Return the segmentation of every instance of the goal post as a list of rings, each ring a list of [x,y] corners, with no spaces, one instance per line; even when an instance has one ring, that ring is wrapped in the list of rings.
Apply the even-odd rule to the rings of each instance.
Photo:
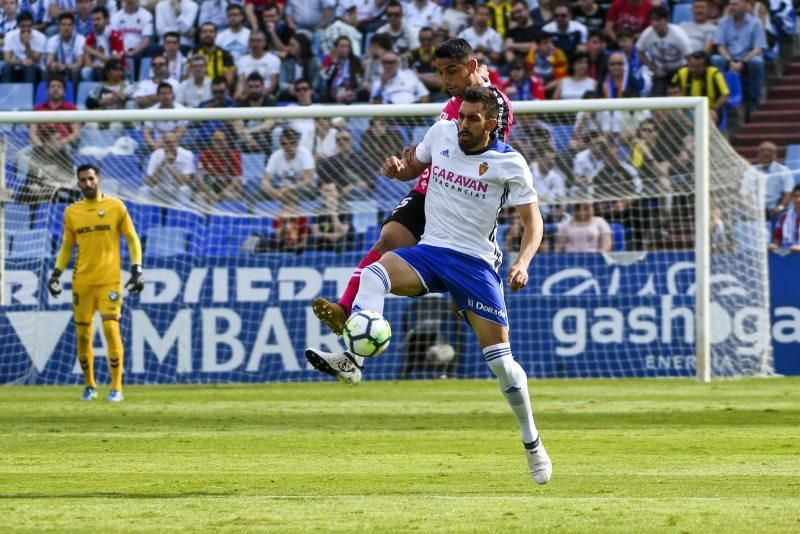
[[[337,341],[308,313],[307,302],[315,296],[337,297],[354,267],[378,235],[380,222],[412,187],[379,176],[379,160],[419,140],[443,109],[440,104],[126,110],[0,113],[4,174],[16,200],[3,206],[2,303],[0,337],[15,354],[0,365],[0,382],[25,381],[52,383],[77,381],[74,359],[74,333],[66,318],[70,301],[48,297],[44,283],[52,266],[66,201],[74,197],[74,167],[80,163],[97,162],[108,191],[125,200],[144,241],[147,288],[141,297],[127,298],[123,323],[133,380],[190,382],[319,379],[305,366],[301,348],[306,341],[334,348]],[[693,376],[706,383],[713,377],[772,374],[765,226],[756,207],[764,185],[710,122],[707,98],[670,98],[513,102],[515,123],[508,141],[531,164],[546,219],[546,242],[531,267],[531,284],[523,293],[506,295],[515,346],[529,346],[532,353],[520,356],[532,377]],[[377,379],[434,375],[481,376],[487,371],[474,359],[475,343],[432,297],[419,300],[389,299],[386,314],[396,333],[388,352],[370,364]],[[25,131],[32,125],[44,125],[81,124],[81,142],[60,152],[33,147]],[[610,228],[612,249],[601,253],[570,251],[588,237],[574,210],[590,210]],[[512,210],[502,211],[497,242],[513,258],[516,227]],[[287,154],[283,141],[307,150],[313,161],[310,180]],[[186,155],[186,179],[168,148],[171,132],[179,132],[177,144]],[[445,175],[437,178],[477,198],[476,186]],[[340,208],[331,208],[320,184],[335,181]],[[59,328],[37,336],[50,317]],[[161,187],[169,177],[188,181]],[[338,146],[349,138],[350,153]],[[102,355],[103,340],[94,341]]]

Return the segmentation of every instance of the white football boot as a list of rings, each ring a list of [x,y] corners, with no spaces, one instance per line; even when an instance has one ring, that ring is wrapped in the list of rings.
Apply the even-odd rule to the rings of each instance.
[[[526,456],[528,463],[530,475],[537,484],[545,484],[550,480],[552,473],[552,463],[549,456],[539,438],[537,438],[535,447],[531,449],[525,449]]]
[[[340,381],[351,386],[355,386],[361,383],[362,379],[362,371],[360,366],[356,362],[355,358],[351,356],[346,352],[342,353],[333,353],[321,351],[317,349],[310,348],[305,351],[306,358],[311,365],[316,369],[322,372],[330,375],[336,378]]]

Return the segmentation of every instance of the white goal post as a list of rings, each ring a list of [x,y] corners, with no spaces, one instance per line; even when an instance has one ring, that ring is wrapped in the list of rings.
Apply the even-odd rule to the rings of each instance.
[[[517,138],[527,143],[527,133],[538,127],[534,122],[541,119],[545,128],[554,124],[570,125],[577,114],[645,114],[652,123],[656,112],[687,117],[693,144],[686,152],[692,159],[684,165],[692,174],[681,179],[682,194],[693,203],[693,221],[684,223],[693,226],[693,279],[687,294],[694,298],[694,334],[685,336],[694,340],[694,371],[698,381],[709,382],[713,375],[770,374],[773,370],[768,326],[768,285],[766,269],[766,233],[755,217],[750,222],[747,246],[734,244],[720,254],[734,256],[733,248],[747,249],[747,257],[723,260],[733,262],[725,272],[728,277],[738,274],[753,279],[743,280],[743,284],[757,285],[757,296],[732,306],[744,306],[756,311],[739,320],[732,309],[728,310],[733,317],[727,328],[732,331],[738,328],[755,348],[746,351],[748,362],[743,370],[729,361],[715,364],[712,355],[712,343],[725,343],[715,339],[712,322],[712,281],[715,265],[712,238],[716,223],[714,211],[730,209],[744,212],[750,208],[742,200],[720,201],[711,209],[715,188],[725,182],[724,195],[737,194],[749,167],[732,149],[709,121],[707,98],[678,97],[670,98],[513,102],[513,111],[518,123],[524,123]],[[429,124],[432,117],[438,117],[442,107],[442,103],[407,105],[298,106],[255,108],[158,109],[60,112],[0,112],[0,126],[18,129],[34,124],[73,123],[92,124],[139,124],[145,121],[160,123],[167,121],[221,121],[226,124],[241,121],[273,120],[280,124],[295,120],[328,118],[365,119],[384,117],[401,123],[416,117],[426,118],[427,123],[410,122],[409,124]],[[642,325],[643,312],[633,310],[624,322],[624,327],[633,330],[632,338],[645,338],[651,329]],[[641,192],[640,187],[634,195],[657,199],[650,209],[663,210],[664,198],[669,209],[678,191]],[[604,332],[601,321],[591,327],[592,340],[602,353],[604,343],[612,346],[615,334]],[[641,257],[635,248],[604,255],[608,262],[624,265]],[[629,199],[630,195],[624,187],[617,193],[612,186],[606,193],[588,193],[592,198],[579,197],[587,201]],[[681,315],[667,303],[666,319],[661,317],[661,326],[672,332],[672,318]],[[136,192],[120,190],[119,194],[123,199],[148,203]],[[639,119],[630,131],[614,131],[614,135],[636,140]],[[3,231],[1,274],[6,270],[8,245]],[[11,305],[9,284],[4,280],[2,287],[2,305]],[[560,327],[569,331],[562,337],[567,340],[578,335],[572,330],[573,322],[564,322]],[[591,137],[587,134],[585,146],[579,138],[574,152],[591,149]],[[641,158],[643,149],[632,144],[628,156]],[[154,200],[153,205],[176,207],[172,199]],[[571,342],[575,352],[586,343],[585,339]],[[49,272],[53,259],[42,260],[42,268]],[[755,202],[763,193],[761,183],[757,181]],[[656,335],[666,345],[671,338],[661,332]],[[579,325],[586,317],[576,312],[574,324]],[[568,204],[577,199],[559,198],[558,203]],[[577,376],[592,376],[590,371],[581,369]],[[2,165],[2,183],[6,183],[6,165]],[[736,298],[736,292],[724,292],[724,298]],[[735,234],[734,223],[729,223],[728,234]],[[353,253],[353,267],[361,256]],[[638,294],[648,296],[648,290],[642,288]],[[2,151],[0,161],[5,161],[7,151]],[[645,370],[641,376],[657,376]],[[658,246],[650,244],[648,250],[656,250]],[[190,212],[192,207],[177,206]],[[413,135],[421,130],[409,128]],[[514,145],[514,130],[509,144]],[[569,298],[578,293],[567,291]]]

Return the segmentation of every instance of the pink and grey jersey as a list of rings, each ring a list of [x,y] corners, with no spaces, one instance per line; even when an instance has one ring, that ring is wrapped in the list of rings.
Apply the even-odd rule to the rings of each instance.
[[[501,141],[505,141],[509,135],[513,121],[513,113],[510,101],[504,93],[499,89],[491,85],[487,81],[484,86],[489,87],[495,91],[499,107],[498,123],[494,133],[497,139]],[[460,96],[454,96],[448,100],[440,116],[440,120],[447,120],[454,121],[458,119],[458,114],[463,98]],[[413,190],[426,194],[431,170],[429,166],[420,176]]]

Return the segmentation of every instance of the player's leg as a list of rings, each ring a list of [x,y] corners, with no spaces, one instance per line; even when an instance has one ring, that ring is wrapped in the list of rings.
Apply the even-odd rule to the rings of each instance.
[[[396,253],[387,253],[377,262],[363,269],[359,290],[353,302],[353,310],[367,309],[383,313],[385,295],[391,293],[402,296],[420,295],[427,291],[427,286],[419,276],[424,276],[409,263],[408,259],[403,259]],[[364,358],[348,352],[340,353],[330,353],[309,347],[306,352],[306,358],[313,367],[336,378],[345,383],[355,385],[361,382]],[[403,249],[403,254],[413,256],[417,247]]]
[[[354,271],[338,303],[333,302],[321,297],[314,299],[312,306],[315,315],[335,333],[340,335],[344,323],[350,314],[353,302],[358,292],[361,276],[364,268],[376,262],[387,252],[401,248],[410,247],[418,243],[424,229],[425,222],[424,207],[425,196],[417,191],[411,191],[408,196],[403,199],[384,222],[378,239],[371,249],[362,259]]]
[[[94,374],[93,329],[92,319],[96,308],[92,293],[88,288],[72,287],[74,320],[76,332],[76,350],[79,364],[84,376],[85,387],[81,399],[86,401],[93,400],[97,397],[96,388],[96,382]]]
[[[518,422],[531,476],[539,484],[548,483],[552,473],[552,464],[542,443],[533,416],[529,394],[527,376],[521,365],[514,359],[509,341],[508,328],[504,325],[484,318],[469,309],[464,314],[476,334],[485,359],[490,368],[497,378],[502,392]]]
[[[110,392],[107,398],[108,402],[119,402],[123,400],[122,391],[122,380],[124,364],[124,350],[120,330],[120,323],[122,300],[121,287],[117,285],[106,285],[101,288],[98,295],[104,334],[108,349],[108,359],[111,378]]]

